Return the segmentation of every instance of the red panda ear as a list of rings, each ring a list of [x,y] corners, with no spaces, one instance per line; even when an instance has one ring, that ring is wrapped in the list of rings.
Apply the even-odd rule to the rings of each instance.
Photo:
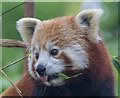
[[[17,21],[17,29],[19,32],[23,40],[26,44],[29,48],[30,47],[32,38],[37,25],[41,22],[40,20],[33,18],[23,18]]]
[[[99,9],[92,9],[84,11],[83,11],[79,13],[78,12],[78,16],[77,14],[75,18],[77,23],[80,27],[87,27],[89,32],[88,35],[89,40],[90,40],[97,43],[97,41],[98,43],[100,39],[101,41],[101,37],[98,35],[99,25],[99,19],[102,14],[103,14],[103,10]]]

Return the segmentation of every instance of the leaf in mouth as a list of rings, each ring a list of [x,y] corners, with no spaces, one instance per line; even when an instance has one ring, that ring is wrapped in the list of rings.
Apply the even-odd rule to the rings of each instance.
[[[64,78],[64,79],[68,79],[76,77],[80,75],[81,74],[83,73],[79,73],[70,77],[69,77],[62,73],[57,73],[58,76]]]
[[[58,76],[64,78],[64,79],[68,79],[72,77],[69,77],[62,73],[57,73]]]

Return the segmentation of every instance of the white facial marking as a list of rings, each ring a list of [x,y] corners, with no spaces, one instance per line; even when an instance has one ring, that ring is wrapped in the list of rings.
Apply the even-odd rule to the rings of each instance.
[[[51,51],[50,50],[55,43],[56,42],[49,42],[51,41],[47,42],[45,46],[46,46],[47,51]]]
[[[35,46],[35,51],[36,49],[38,53],[39,51],[39,45],[37,43]]]
[[[63,83],[62,82],[64,79],[60,77],[58,78],[57,78],[53,80],[52,80],[49,82],[55,85],[59,85],[59,83],[62,83],[61,86]]]
[[[83,68],[87,67],[87,57],[85,52],[82,47],[78,44],[74,44],[76,45],[71,45],[71,46],[64,49],[64,51],[67,55],[67,56],[71,58],[72,61],[75,68],[76,69],[80,68],[85,69]]]
[[[60,77],[55,79],[54,79],[49,82],[44,82],[46,85],[51,86],[49,85],[53,84],[57,86],[59,86],[64,84],[63,79],[64,81],[64,79]]]
[[[34,58],[35,58],[35,54],[38,53],[39,53],[39,45],[37,44],[36,43],[34,53],[31,53],[29,58],[28,56],[28,68],[30,75],[36,79],[36,78],[32,70],[33,57]],[[39,77],[38,73],[36,72],[35,72],[38,77]]]

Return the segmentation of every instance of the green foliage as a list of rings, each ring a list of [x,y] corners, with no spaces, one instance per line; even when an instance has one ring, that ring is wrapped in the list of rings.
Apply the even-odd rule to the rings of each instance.
[[[112,62],[120,74],[120,56],[116,57],[118,56],[113,56]]]
[[[58,76],[63,78],[66,79],[70,79],[72,77],[69,77],[62,73],[57,73]]]
[[[80,75],[81,74],[83,73],[79,73],[70,77],[69,77],[62,73],[57,73],[58,76],[63,78],[66,79],[74,78]]]

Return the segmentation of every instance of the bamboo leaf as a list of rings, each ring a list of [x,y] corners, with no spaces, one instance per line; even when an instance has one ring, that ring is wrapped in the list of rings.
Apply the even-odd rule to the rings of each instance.
[[[117,57],[116,58],[116,59],[120,60],[120,56],[119,56]]]
[[[73,78],[78,76],[83,73],[79,73],[75,75],[70,78]]]
[[[119,60],[120,62],[120,56],[113,56],[113,58],[115,58]]]
[[[75,78],[76,77],[80,75],[81,74],[83,73],[79,73],[70,77],[69,77],[62,73],[57,73],[57,75],[65,79]]]
[[[68,79],[72,77],[69,77],[62,73],[57,73],[57,75],[65,79]]]
[[[115,66],[119,73],[120,73],[120,66],[119,62],[115,59],[112,59],[112,62],[114,66]]]

